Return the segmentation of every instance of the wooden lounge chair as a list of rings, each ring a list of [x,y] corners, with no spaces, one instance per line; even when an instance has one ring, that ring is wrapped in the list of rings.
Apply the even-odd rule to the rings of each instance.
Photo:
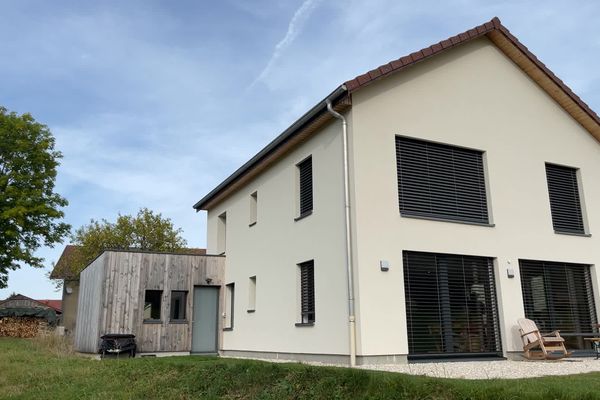
[[[542,335],[534,321],[523,318],[518,320],[519,329],[523,345],[524,357],[528,359],[543,360],[561,359],[569,356],[573,353],[568,352],[564,344],[564,340],[560,335],[559,330],[546,334]]]

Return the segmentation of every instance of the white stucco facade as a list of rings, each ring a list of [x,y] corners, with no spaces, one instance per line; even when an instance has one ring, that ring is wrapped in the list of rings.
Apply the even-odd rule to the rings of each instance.
[[[352,108],[346,115],[349,124],[351,217],[357,315],[357,355],[365,357],[408,355],[402,251],[417,251],[493,257],[503,353],[521,351],[521,345],[515,321],[524,315],[518,260],[523,259],[590,264],[597,308],[600,283],[595,267],[600,256],[600,143],[485,37],[462,45],[359,90],[352,95]],[[226,212],[226,283],[235,282],[234,329],[223,333],[223,350],[241,352],[348,355],[347,299],[344,245],[343,172],[341,125],[335,121],[208,212],[208,252],[219,251],[218,217]],[[483,151],[490,218],[490,227],[402,217],[399,212],[395,141],[396,134]],[[590,236],[557,235],[553,230],[545,168],[546,162],[579,168],[584,218]],[[312,327],[299,327],[297,263],[315,259],[316,322]],[[297,222],[296,164],[311,154],[313,158],[314,213]],[[256,311],[247,313],[249,278],[256,275]],[[251,194],[257,192],[257,223],[251,227]],[[380,271],[381,260],[389,261],[390,271]],[[509,268],[515,271],[513,279],[506,276]]]

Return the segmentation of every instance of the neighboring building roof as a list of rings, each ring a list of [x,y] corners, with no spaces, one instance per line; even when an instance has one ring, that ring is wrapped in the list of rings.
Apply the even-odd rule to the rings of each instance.
[[[43,299],[39,299],[35,301],[37,301],[40,303],[44,304],[49,307],[60,313],[62,312],[62,300]]]
[[[240,187],[288,152],[295,146],[304,141],[313,133],[332,119],[326,109],[326,102],[331,100],[337,112],[343,112],[351,107],[351,94],[378,80],[396,73],[463,43],[485,36],[489,39],[556,101],[578,122],[600,142],[600,117],[551,71],[513,35],[503,26],[498,18],[494,16],[493,20],[381,66],[346,82],[340,86],[287,129],[273,141],[193,206],[197,210],[208,210],[234,192]]]
[[[74,269],[70,266],[73,262],[77,262],[78,256],[78,252],[81,246],[73,245],[67,245],[64,250],[50,275],[50,279],[78,279],[79,273],[73,274]],[[185,248],[178,252],[179,254],[202,255],[206,254],[206,249],[198,248]],[[135,249],[125,249],[122,251],[135,251]]]
[[[62,311],[62,300],[52,300],[46,299],[42,300],[38,300],[19,294],[15,294],[10,296],[4,300],[0,301],[0,306],[10,301],[23,300],[39,303],[43,308],[50,308],[59,313],[63,312]]]
[[[69,279],[76,278],[76,276],[73,276],[73,268],[71,268],[71,264],[76,261],[80,247],[76,245],[66,245],[59,259],[55,265],[50,275],[50,279]]]

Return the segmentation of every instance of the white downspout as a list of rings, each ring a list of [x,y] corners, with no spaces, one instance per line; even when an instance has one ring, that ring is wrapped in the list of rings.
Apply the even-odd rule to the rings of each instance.
[[[356,366],[356,339],[355,316],[354,281],[352,263],[351,233],[350,224],[350,207],[349,184],[349,172],[347,126],[347,122],[344,116],[340,114],[333,109],[331,101],[327,98],[326,102],[329,113],[342,121],[343,153],[344,173],[344,194],[345,216],[346,255],[347,278],[348,292],[348,316],[349,328],[350,350],[350,367]]]

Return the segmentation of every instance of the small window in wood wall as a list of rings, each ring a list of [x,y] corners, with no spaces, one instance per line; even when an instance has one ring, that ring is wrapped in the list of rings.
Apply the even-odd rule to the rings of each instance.
[[[255,312],[256,308],[256,286],[257,282],[256,280],[256,276],[253,276],[249,278],[249,298],[248,307],[247,311],[250,313]]]
[[[170,316],[170,321],[186,321],[186,313],[187,291],[171,291]]]
[[[144,322],[161,321],[161,308],[162,290],[145,290],[144,309]]]
[[[250,217],[249,226],[254,226],[257,222],[257,212],[258,194],[256,190],[255,192],[250,195]]]

